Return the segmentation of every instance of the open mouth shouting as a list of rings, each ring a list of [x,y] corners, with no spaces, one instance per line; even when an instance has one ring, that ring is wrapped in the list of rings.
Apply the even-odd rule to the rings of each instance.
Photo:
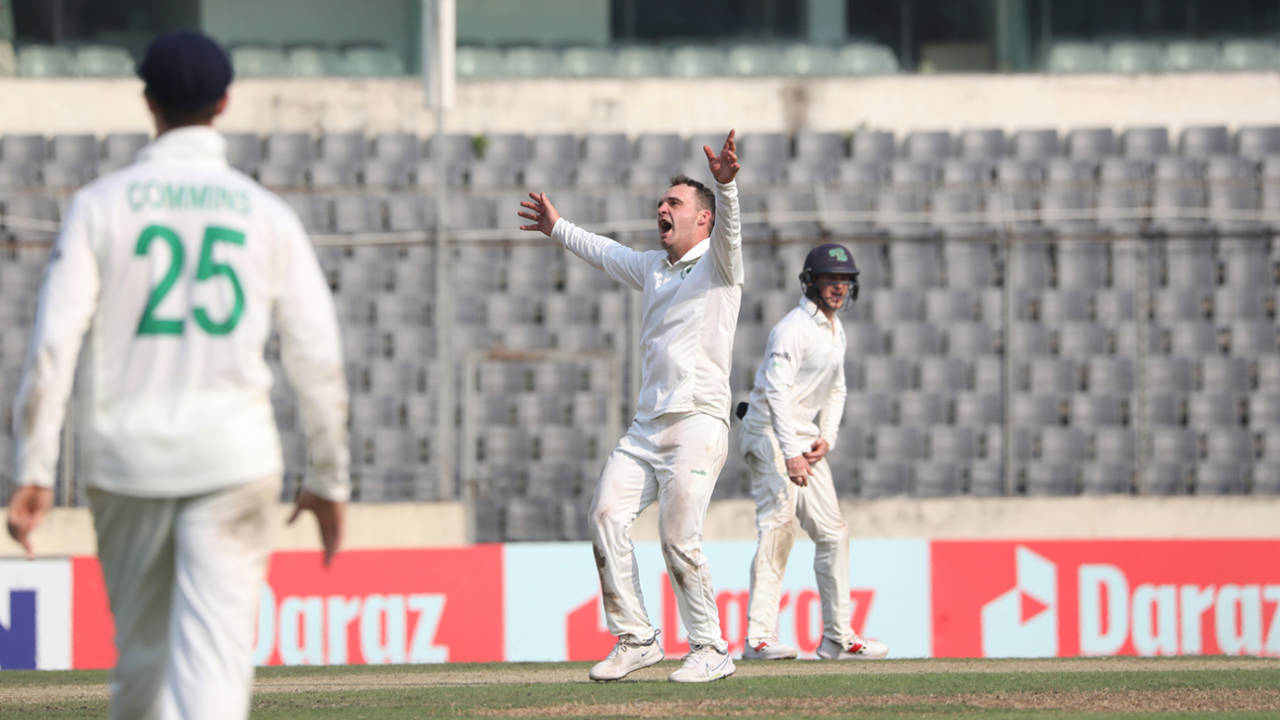
[[[658,217],[658,227],[660,238],[664,240],[669,238],[674,226],[671,220],[666,217]]]

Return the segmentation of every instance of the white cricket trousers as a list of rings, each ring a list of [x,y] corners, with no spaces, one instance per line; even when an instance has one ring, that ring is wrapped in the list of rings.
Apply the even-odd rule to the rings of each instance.
[[[253,679],[252,653],[261,587],[265,580],[281,483],[277,476],[197,496],[174,498],[151,498],[121,495],[94,488],[88,491],[97,538],[98,551],[114,621],[118,658],[111,679],[110,717],[114,720],[182,720],[247,718]]]
[[[856,641],[857,635],[851,626],[852,608],[849,591],[849,548],[848,529],[840,510],[829,465],[825,458],[811,465],[814,474],[803,489],[791,482],[786,471],[785,459],[773,432],[756,432],[743,428],[740,432],[740,444],[750,476],[752,494],[756,504],[758,547],[752,563],[748,615],[748,642],[776,639],[782,579],[795,536],[793,519],[798,519],[801,526],[815,543],[814,569],[820,597],[824,636],[844,645]]]
[[[702,550],[702,528],[714,485],[727,457],[728,428],[723,420],[704,414],[672,414],[649,421],[634,421],[606,462],[590,511],[593,548],[600,578],[603,604],[610,633],[620,637],[646,642],[656,634],[645,609],[630,530],[638,514],[656,500],[658,504],[661,547],[687,636],[691,644],[710,645],[725,651],[709,568]]]

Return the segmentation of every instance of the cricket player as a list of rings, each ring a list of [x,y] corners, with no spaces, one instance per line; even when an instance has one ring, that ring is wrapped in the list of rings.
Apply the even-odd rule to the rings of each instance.
[[[751,570],[747,645],[743,659],[787,659],[797,657],[797,650],[778,643],[777,628],[782,578],[794,538],[795,518],[816,544],[814,566],[820,596],[824,629],[817,655],[825,659],[869,659],[886,657],[888,650],[882,643],[861,639],[850,626],[849,562],[847,526],[840,511],[826,455],[834,447],[846,397],[844,365],[847,338],[835,312],[857,300],[859,270],[847,248],[837,244],[823,244],[808,252],[800,278],[804,297],[771,329],[764,358],[757,372],[740,432],[740,447],[745,456],[757,509],[758,546]]]
[[[112,676],[110,717],[122,719],[246,718],[254,672],[251,659],[261,587],[264,582],[284,468],[269,392],[273,380],[263,352],[273,324],[281,336],[284,366],[300,397],[311,462],[292,519],[307,510],[317,518],[327,565],[338,547],[349,488],[346,430],[347,398],[337,322],[330,293],[299,219],[281,200],[227,165],[225,141],[210,125],[225,108],[233,69],[223,49],[203,34],[183,32],[161,36],[152,43],[138,69],[157,134],[132,165],[99,179],[75,194],[51,254],[14,412],[17,489],[9,500],[8,531],[31,554],[30,536],[52,504],[60,431],[83,340],[77,422],[81,459],[115,631],[118,660]]]
[[[561,218],[545,193],[531,194],[518,215],[533,222],[520,229],[542,232],[617,281],[642,292],[640,343],[642,380],[634,420],[606,463],[589,513],[593,546],[608,627],[619,639],[609,656],[589,670],[592,680],[615,680],[663,660],[664,653],[643,604],[630,529],[638,513],[657,500],[661,547],[692,651],[669,679],[679,682],[704,682],[729,676],[735,669],[722,636],[708,564],[701,548],[703,523],[716,479],[726,459],[730,405],[729,370],[744,278],[737,190],[734,179],[740,168],[732,129],[718,155],[708,145],[703,147],[714,182],[714,191],[685,176],[677,176],[657,203],[656,216],[661,249],[641,252],[588,232]]]

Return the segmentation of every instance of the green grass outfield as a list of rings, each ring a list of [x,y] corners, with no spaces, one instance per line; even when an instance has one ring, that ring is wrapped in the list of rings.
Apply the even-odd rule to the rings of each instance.
[[[371,719],[484,717],[663,718],[723,717],[744,718],[965,718],[1090,717],[1094,718],[1181,717],[1280,718],[1280,660],[1249,658],[1111,658],[1050,660],[890,660],[875,662],[739,662],[735,677],[705,685],[679,685],[665,680],[679,662],[670,660],[617,683],[599,684],[586,681],[587,663],[510,663],[415,666],[263,668],[258,673],[253,702],[253,718],[367,718]],[[0,718],[73,718],[106,717],[106,671],[38,672],[0,672]]]

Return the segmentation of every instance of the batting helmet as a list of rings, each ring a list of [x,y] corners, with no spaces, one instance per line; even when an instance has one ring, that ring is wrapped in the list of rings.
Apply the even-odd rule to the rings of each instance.
[[[847,248],[837,243],[826,243],[816,247],[807,254],[802,271],[799,276],[804,295],[816,303],[822,304],[818,288],[814,280],[817,275],[826,274],[837,274],[850,276],[849,300],[846,307],[856,301],[859,293],[858,277],[860,272]]]

